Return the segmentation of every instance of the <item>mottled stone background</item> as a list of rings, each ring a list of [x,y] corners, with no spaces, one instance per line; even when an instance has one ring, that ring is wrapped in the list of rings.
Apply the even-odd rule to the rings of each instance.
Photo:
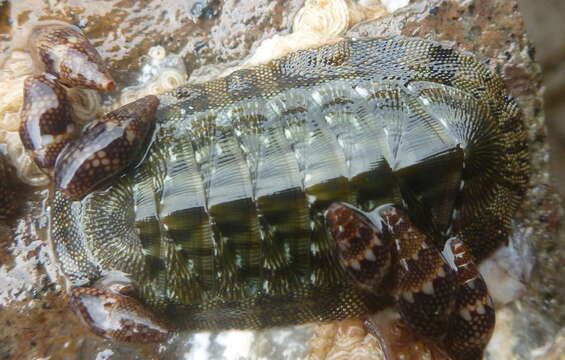
[[[411,6],[379,21],[359,25],[350,30],[348,36],[418,36],[434,39],[491,60],[489,65],[500,73],[524,109],[528,123],[534,170],[531,190],[517,220],[513,243],[518,244],[534,242],[538,257],[527,293],[522,299],[498,314],[499,323],[507,327],[500,344],[500,352],[491,359],[528,359],[546,353],[545,348],[565,324],[564,233],[558,232],[562,211],[556,188],[565,195],[565,123],[560,112],[565,110],[565,2],[561,0],[412,0]],[[18,26],[37,19],[58,19],[80,25],[100,50],[121,85],[135,83],[141,59],[151,45],[161,45],[169,52],[180,53],[193,81],[211,78],[248,57],[258,46],[261,40],[291,31],[293,16],[303,4],[304,0],[209,0],[142,0],[113,0],[90,2],[79,0],[18,0],[11,2],[0,1],[0,64],[9,52],[9,40],[18,34]],[[24,215],[11,227],[0,226],[0,359],[62,358],[105,359],[136,359],[147,349],[136,349],[107,342],[89,334],[67,308],[63,283],[49,253],[44,232],[46,218],[42,212],[45,190],[36,190],[22,197]],[[310,333],[304,328],[288,333],[281,344],[268,331],[256,337],[255,345],[266,358],[278,357],[293,359],[304,350],[304,339]],[[161,355],[171,358],[198,353],[194,336],[161,348]],[[559,343],[554,348],[544,359],[559,359]],[[221,345],[207,355],[223,358]],[[212,335],[205,341],[222,343],[222,336]],[[302,343],[295,351],[285,345]],[[533,58],[538,60],[544,71],[543,76]]]
[[[545,106],[544,105],[548,130],[548,141],[552,149],[551,162],[551,167],[553,174],[553,178],[561,194],[565,196],[565,23],[564,19],[565,13],[565,1],[559,0],[545,0],[541,1],[531,0],[518,0],[520,6],[529,38],[534,43],[536,50],[536,58],[543,70],[543,84],[545,88],[544,98]]]

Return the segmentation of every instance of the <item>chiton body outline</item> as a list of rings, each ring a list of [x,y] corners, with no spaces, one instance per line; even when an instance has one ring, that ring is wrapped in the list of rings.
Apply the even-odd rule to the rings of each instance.
[[[112,270],[127,273],[136,285],[138,298],[178,329],[254,328],[344,318],[373,312],[391,303],[385,288],[381,297],[364,292],[351,283],[334,255],[333,246],[324,223],[324,212],[333,201],[348,202],[369,213],[386,202],[406,205],[411,218],[437,241],[440,248],[449,236],[458,235],[479,262],[507,239],[511,218],[520,203],[528,183],[528,156],[526,135],[518,107],[505,90],[502,80],[472,56],[458,53],[437,43],[416,39],[367,39],[343,41],[317,49],[300,51],[258,67],[236,71],[226,77],[203,84],[186,86],[160,96],[156,134],[143,163],[129,170],[107,189],[94,192],[78,203],[59,192],[54,193],[51,209],[51,234],[60,266],[74,287],[91,284]]]

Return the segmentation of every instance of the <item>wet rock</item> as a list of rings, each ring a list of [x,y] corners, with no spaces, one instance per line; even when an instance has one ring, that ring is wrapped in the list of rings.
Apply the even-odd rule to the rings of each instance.
[[[124,86],[129,85],[136,80],[130,76],[141,67],[141,60],[151,47],[157,45],[163,46],[167,53],[176,53],[182,55],[189,71],[196,71],[194,78],[199,81],[214,77],[222,71],[217,70],[218,64],[224,69],[235,64],[239,60],[249,55],[257,42],[274,34],[290,30],[293,16],[302,4],[304,0],[258,0],[250,2],[235,0],[188,0],[184,1],[168,0],[146,0],[131,2],[124,2],[120,0],[110,0],[96,6],[86,6],[82,3],[71,0],[61,0],[46,2],[38,0],[31,0],[23,2],[13,2],[9,11],[9,18],[13,19],[14,24],[8,37],[15,38],[25,24],[39,20],[55,19],[79,25],[98,50],[109,66],[117,83]]]
[[[544,71],[543,80],[546,90],[544,95],[545,107],[548,129],[548,140],[552,149],[551,163],[553,172],[553,178],[562,196],[565,195],[565,148],[565,123],[563,119],[565,108],[565,40],[562,35],[565,31],[565,24],[562,20],[562,15],[565,11],[565,2],[558,0],[546,0],[541,4],[531,0],[518,0],[519,4],[524,16],[525,25],[531,39],[536,45],[536,56]]]
[[[561,275],[565,257],[563,234],[556,236],[562,216],[560,201],[550,182],[548,160],[549,152],[540,91],[541,76],[539,68],[532,58],[534,51],[524,32],[524,26],[515,0],[417,0],[393,14],[375,21],[358,25],[348,32],[347,36],[417,36],[441,41],[460,50],[475,53],[500,74],[522,107],[528,125],[533,173],[531,189],[516,219],[514,238],[535,246],[537,259],[525,296],[500,312],[498,337],[508,346],[491,347],[491,358],[513,357],[523,359],[545,354],[558,354],[563,347],[563,333],[554,345],[555,334],[565,321],[565,281]],[[191,72],[191,81],[212,78],[234,64],[239,64],[252,53],[262,39],[290,31],[293,17],[304,1],[262,0],[248,2],[224,0],[214,16],[207,17],[206,11],[196,9],[196,18],[188,4],[211,4],[215,1],[162,1],[148,0],[128,3],[112,0],[84,8],[72,0],[14,2],[9,14],[16,24],[8,38],[18,31],[17,27],[31,20],[53,18],[78,23],[99,48],[122,84],[133,82],[142,63],[140,59],[153,46],[162,45],[168,53],[180,53]],[[132,359],[142,356],[142,351],[104,341],[89,334],[67,308],[62,281],[50,257],[45,234],[45,216],[38,209],[44,208],[45,193],[31,194],[24,204],[25,217],[18,219],[14,228],[0,229],[2,248],[0,252],[0,325],[0,357],[14,358],[24,354],[32,357],[109,358]],[[344,323],[323,325],[315,331],[312,326],[271,330],[256,334],[249,332],[234,332],[230,335],[215,333],[180,335],[160,349],[161,358],[178,358],[188,354],[210,354],[222,358],[253,353],[257,357],[294,359],[306,353],[305,347],[314,332],[324,335],[325,346],[331,347],[336,336],[342,336],[341,344],[359,343],[366,349],[377,352],[378,348],[359,325],[359,320]],[[329,348],[325,352],[335,358],[348,358],[352,353]],[[246,354],[230,352],[233,343],[246,349]]]
[[[194,1],[188,1],[187,5],[190,9],[190,13],[195,20],[209,20],[213,18],[219,14],[221,7],[221,1],[217,0],[198,0]]]

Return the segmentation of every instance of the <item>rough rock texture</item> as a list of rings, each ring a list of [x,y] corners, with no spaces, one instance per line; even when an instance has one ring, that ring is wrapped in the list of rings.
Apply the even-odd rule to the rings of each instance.
[[[303,4],[304,0],[258,0],[250,1],[228,0],[190,0],[186,1],[166,0],[146,0],[136,1],[110,0],[90,5],[81,0],[61,0],[53,1],[28,0],[11,2],[11,6],[2,6],[2,14],[9,14],[12,24],[11,33],[0,38],[18,37],[18,33],[25,24],[41,20],[55,19],[75,24],[81,28],[106,61],[120,85],[124,85],[135,80],[135,71],[139,69],[141,57],[147,54],[149,48],[156,45],[161,45],[169,52],[178,53],[182,55],[188,68],[197,72],[196,77],[203,79],[211,78],[226,68],[236,64],[250,53],[260,40],[267,38],[276,33],[288,32],[292,24],[293,16]],[[4,17],[0,15],[0,29],[8,30],[2,26]]]
[[[565,23],[562,16],[565,12],[565,3],[561,0],[546,0],[541,3],[534,0],[518,0],[524,19],[525,24],[529,37],[536,46],[536,57],[543,69],[543,83],[545,87],[544,100],[544,105],[548,129],[548,140],[552,150],[551,165],[555,182],[562,196],[565,194],[565,144],[565,123],[562,116],[565,111],[565,39],[563,35],[565,31]]]
[[[347,36],[417,36],[444,42],[460,50],[475,53],[502,75],[511,91],[524,109],[532,148],[533,185],[517,218],[512,244],[519,249],[535,244],[538,259],[526,295],[513,304],[498,312],[498,327],[490,356],[494,359],[510,358],[531,359],[548,349],[547,359],[557,359],[563,347],[563,330],[553,346],[551,342],[565,322],[565,280],[560,276],[565,260],[565,243],[556,236],[562,214],[559,199],[549,180],[547,133],[543,117],[539,68],[533,60],[534,49],[525,36],[523,23],[515,0],[416,0],[391,16],[356,26]],[[100,359],[132,359],[158,354],[166,358],[177,358],[187,355],[197,357],[206,354],[216,359],[244,357],[252,353],[268,358],[297,359],[307,353],[307,341],[314,331],[313,326],[259,332],[206,333],[178,336],[159,348],[133,348],[108,342],[90,335],[67,308],[63,281],[53,263],[45,233],[48,220],[43,212],[45,193],[39,191],[26,195],[23,207],[26,215],[8,225],[0,225],[0,359],[37,357]],[[134,82],[141,57],[153,45],[162,45],[169,51],[180,52],[196,80],[209,78],[249,56],[261,40],[277,33],[290,31],[291,18],[304,1],[262,0],[247,2],[234,0],[218,1],[191,0],[182,2],[170,1],[162,5],[154,0],[136,2],[119,0],[96,2],[96,6],[85,8],[81,0],[33,1],[0,5],[0,58],[5,51],[5,40],[17,33],[16,26],[37,19],[54,18],[80,24],[108,60],[119,82]],[[316,329],[318,343],[334,347],[324,353],[331,358],[347,358],[353,353],[366,354],[359,346],[377,352],[373,340],[358,332],[360,321],[324,325]],[[516,271],[517,276],[528,277],[528,271]],[[231,346],[235,341],[239,350]]]

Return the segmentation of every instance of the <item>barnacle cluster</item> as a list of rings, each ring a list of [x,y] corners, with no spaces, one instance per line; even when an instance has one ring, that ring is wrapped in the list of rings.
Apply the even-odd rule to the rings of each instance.
[[[355,319],[347,319],[349,320],[337,321],[321,324],[316,328],[314,336],[310,344],[309,360],[343,360],[350,359],[371,360],[384,359],[384,354],[382,349],[376,338],[371,334],[367,333],[362,321]]]
[[[181,57],[175,54],[167,54],[165,49],[161,46],[155,46],[150,48],[146,57],[136,84],[125,88],[121,92],[119,99],[119,104],[124,105],[130,102],[147,95],[161,94],[167,91],[172,90],[186,83],[187,81],[187,72]]]
[[[360,22],[377,18],[388,14],[387,9],[380,1],[374,0],[355,1],[349,0],[307,0],[304,6],[296,15],[293,24],[292,33],[284,35],[276,35],[262,42],[252,56],[242,66],[247,67],[265,63],[273,59],[281,57],[295,51],[338,42],[350,27]],[[236,69],[229,69],[229,73]]]

